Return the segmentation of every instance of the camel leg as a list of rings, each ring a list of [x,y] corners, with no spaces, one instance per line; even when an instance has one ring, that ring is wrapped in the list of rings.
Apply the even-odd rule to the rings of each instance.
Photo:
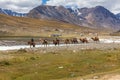
[[[30,47],[31,49],[31,45],[30,43]]]
[[[46,48],[46,43],[45,46]]]
[[[32,46],[35,47],[35,45]]]

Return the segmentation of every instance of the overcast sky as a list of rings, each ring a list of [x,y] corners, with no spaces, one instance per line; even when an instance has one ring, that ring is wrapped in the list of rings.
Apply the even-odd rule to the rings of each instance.
[[[14,10],[12,11],[23,12],[29,12],[29,10],[31,10],[33,8],[42,4],[52,5],[56,6],[60,5],[67,6],[77,6],[81,8],[84,7],[94,7],[99,5],[103,6],[108,9],[114,13],[120,13],[120,0],[0,0],[0,8],[9,9]]]

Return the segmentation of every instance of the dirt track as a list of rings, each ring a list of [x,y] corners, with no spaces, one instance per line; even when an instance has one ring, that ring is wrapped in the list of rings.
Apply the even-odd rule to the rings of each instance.
[[[115,74],[117,75],[110,74],[112,75],[106,75],[99,79],[97,80],[120,80],[120,75]]]

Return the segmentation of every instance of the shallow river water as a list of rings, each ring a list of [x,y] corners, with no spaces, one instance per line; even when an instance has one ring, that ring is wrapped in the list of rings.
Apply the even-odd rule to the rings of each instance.
[[[0,46],[0,51],[11,50],[17,50],[22,48],[22,49],[26,48],[30,48],[30,46],[28,45],[16,45],[8,46],[4,45],[6,46]],[[100,39],[100,43],[113,43],[117,44],[120,43],[120,39]],[[42,45],[36,45],[37,49],[39,47],[45,47]],[[55,45],[51,44],[47,47],[53,47]],[[70,44],[73,45],[83,45],[82,43],[80,44]],[[67,46],[64,44],[60,44],[60,46]],[[87,44],[83,44],[85,45]],[[92,41],[92,43],[93,43],[93,42]],[[94,43],[95,43],[95,42],[94,41]]]

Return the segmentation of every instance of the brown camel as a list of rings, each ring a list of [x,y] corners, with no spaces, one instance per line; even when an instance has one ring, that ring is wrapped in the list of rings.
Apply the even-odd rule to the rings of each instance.
[[[75,44],[79,42],[78,41],[77,38],[73,38],[72,40],[71,38],[71,43]]]
[[[56,46],[57,44],[59,47],[60,41],[60,40],[56,38],[57,39],[53,40],[53,44]]]
[[[88,42],[87,38],[80,38],[79,40],[83,43],[88,43]]]
[[[28,46],[29,44],[31,49],[31,46],[35,47],[35,42],[29,41],[28,42]]]
[[[48,41],[47,40],[43,40],[42,44],[47,47],[48,43]]]
[[[98,42],[99,40],[99,38],[97,37],[92,37],[91,39],[94,41]]]
[[[65,39],[64,43],[67,45],[68,44],[70,44],[70,39]]]
[[[45,39],[40,39],[41,46],[42,45],[43,45],[47,47],[48,43],[49,42]]]

